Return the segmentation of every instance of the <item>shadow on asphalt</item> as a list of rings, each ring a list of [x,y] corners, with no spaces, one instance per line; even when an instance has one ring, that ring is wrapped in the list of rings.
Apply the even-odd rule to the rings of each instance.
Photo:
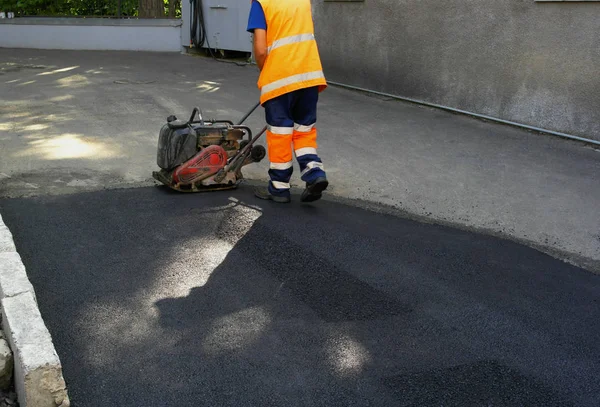
[[[74,406],[500,406],[593,406],[599,395],[600,277],[513,242],[384,215],[324,200],[312,205],[279,205],[254,199],[248,187],[228,192],[182,195],[159,187],[1,200],[2,215],[15,237],[61,359]]]

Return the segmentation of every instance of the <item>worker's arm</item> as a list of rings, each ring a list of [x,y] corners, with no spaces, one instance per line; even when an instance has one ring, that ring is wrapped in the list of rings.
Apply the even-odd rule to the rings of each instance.
[[[267,49],[266,30],[262,29],[254,29],[253,46],[254,56],[260,70],[262,71],[265,62],[267,57]]]

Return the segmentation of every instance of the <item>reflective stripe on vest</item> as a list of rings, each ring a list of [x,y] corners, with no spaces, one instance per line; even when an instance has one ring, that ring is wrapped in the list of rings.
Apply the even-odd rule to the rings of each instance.
[[[309,33],[305,34],[295,35],[287,37],[274,41],[272,45],[268,49],[268,54],[273,50],[283,46],[301,42],[315,40],[315,34]]]

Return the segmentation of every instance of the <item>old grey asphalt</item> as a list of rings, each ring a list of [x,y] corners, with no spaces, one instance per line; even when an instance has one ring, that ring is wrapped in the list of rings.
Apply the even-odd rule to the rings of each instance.
[[[331,87],[319,98],[319,150],[331,181],[330,196],[368,200],[398,207],[411,215],[512,239],[600,273],[600,176],[600,151],[581,144],[435,110]],[[259,97],[256,85],[258,70],[252,66],[242,67],[174,53],[96,52],[0,49],[0,197],[52,194],[153,183],[150,174],[156,167],[156,143],[159,130],[169,115],[188,117],[193,106],[200,106],[205,117],[238,120]],[[254,180],[266,180],[269,162],[265,161],[248,167],[244,175]],[[264,111],[259,111],[246,122],[254,130],[264,126]]]
[[[155,187],[0,200],[1,213],[11,230],[35,288],[42,311],[64,365],[65,376],[74,407],[129,406],[597,406],[600,395],[600,277],[513,242],[405,219],[327,200],[312,204],[279,205],[254,199],[247,184],[237,191],[183,195]]]

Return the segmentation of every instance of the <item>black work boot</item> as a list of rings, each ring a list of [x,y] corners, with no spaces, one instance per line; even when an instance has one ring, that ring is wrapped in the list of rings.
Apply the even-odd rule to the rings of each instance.
[[[291,200],[290,196],[279,196],[273,195],[269,192],[268,187],[259,187],[254,190],[254,195],[259,198],[265,200],[271,200],[278,203],[287,203],[291,202]]]
[[[301,199],[302,202],[311,202],[319,200],[322,196],[322,192],[328,187],[328,180],[324,177],[318,177],[315,181],[311,183],[307,183],[306,188],[302,194]]]

